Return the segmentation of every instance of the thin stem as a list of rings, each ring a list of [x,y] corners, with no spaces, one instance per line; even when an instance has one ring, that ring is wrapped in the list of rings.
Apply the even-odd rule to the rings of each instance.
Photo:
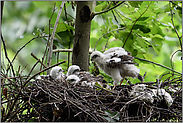
[[[3,120],[1,121],[5,122],[7,118],[8,118],[14,107],[18,99],[19,95],[20,95],[22,90],[30,80],[34,78],[34,77],[47,70],[53,67],[66,62],[67,61],[63,61],[61,62],[46,68],[42,70],[35,74],[25,81],[25,82],[19,90],[19,91],[14,100],[12,105],[11,105],[9,110],[7,114]]]
[[[179,51],[180,51],[182,50],[179,50],[175,51],[171,56],[171,60],[170,58],[171,62],[171,68],[174,69],[173,65],[173,61],[172,60],[174,55]]]
[[[169,1],[170,11],[171,15],[171,19],[173,27],[179,40],[180,46],[182,50],[182,45],[181,38],[178,33],[175,27],[173,19],[173,15],[174,13],[172,11],[170,3],[172,1]]]
[[[146,9],[139,17],[138,19],[136,19],[131,29],[131,30],[126,39],[124,42],[123,47],[122,45],[123,49],[125,45],[127,41],[127,40],[132,32],[133,29],[136,23],[140,17],[146,12],[150,5],[151,5],[152,1],[151,2]]]
[[[52,53],[53,43],[53,41],[55,34],[57,26],[58,25],[62,10],[65,3],[65,1],[62,2],[62,3],[59,11],[57,17],[53,31],[51,37],[51,39],[49,47],[48,57],[48,61],[47,66],[50,66],[51,65],[52,55],[53,51]],[[49,75],[49,71],[48,69],[48,73]]]
[[[93,19],[95,15],[97,15],[105,13],[119,6],[126,1],[123,1],[118,4],[114,6],[109,9],[101,11],[102,12],[92,13],[91,17],[91,21]]]
[[[46,46],[46,48],[43,55],[42,59],[42,63],[43,63],[46,53],[48,49],[50,37],[50,26],[51,20],[56,9],[55,8],[56,2],[54,5],[54,8],[51,16],[49,20],[49,35],[48,40]],[[42,66],[41,64],[40,69],[41,71]],[[45,62],[46,62],[46,61],[45,60]]]
[[[2,35],[2,34],[1,32],[1,37],[3,44],[5,55],[6,58],[10,64],[10,65],[12,69],[13,75],[15,78],[15,74],[12,63],[9,58],[7,52],[5,43],[4,39]],[[7,70],[7,75],[8,73],[9,67]]]
[[[162,67],[172,71],[174,72],[182,75],[182,73],[176,71],[166,66],[159,64],[155,62],[154,62],[144,59],[136,57],[133,58],[141,60],[144,61],[146,61],[150,63],[155,64]]]
[[[125,29],[125,27],[121,28],[120,28],[112,30],[102,35],[98,40],[95,45],[94,50],[95,51],[97,45],[100,39],[104,36],[113,31],[115,31]]]

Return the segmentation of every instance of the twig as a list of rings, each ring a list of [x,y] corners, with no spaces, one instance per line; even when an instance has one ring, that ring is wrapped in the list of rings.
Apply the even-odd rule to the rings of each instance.
[[[1,32],[1,37],[3,44],[5,54],[6,58],[8,61],[11,67],[13,74],[13,75],[15,78],[15,74],[12,63],[9,58],[7,52],[5,43],[4,39],[2,35],[2,34]],[[7,75],[8,73],[9,67],[7,70]]]
[[[1,1],[1,24],[2,22],[3,13],[4,1]]]
[[[109,33],[114,31],[121,30],[125,29],[127,27],[122,27],[124,28],[120,28],[112,30],[102,35],[98,40],[95,45],[94,50],[94,52],[98,43],[101,38]]]
[[[54,52],[52,53],[61,52],[73,52],[73,49],[57,49],[52,51]],[[92,52],[90,49],[89,53],[91,54]]]
[[[39,62],[38,60],[31,69],[26,79],[28,79],[33,70]]]
[[[67,61],[63,61],[61,62],[46,68],[42,70],[35,74],[25,81],[25,82],[19,90],[19,91],[14,100],[12,106],[11,104],[10,109],[5,117],[2,121],[5,122],[8,117],[13,109],[15,104],[18,99],[19,95],[20,95],[21,91],[30,80],[41,73],[53,67],[66,62]]]
[[[136,57],[133,58],[137,59],[148,62],[154,64],[155,64],[162,67],[172,71],[174,72],[182,75],[182,73],[176,71],[166,66],[159,64],[155,62],[154,62],[144,59]]]
[[[139,19],[140,19],[141,16],[146,12],[150,5],[151,5],[152,1],[151,2],[146,9],[138,18],[138,19],[136,19],[132,27],[130,32],[124,42],[123,47],[122,45],[123,49],[125,45],[127,41],[127,40],[132,32],[133,29],[135,25],[138,20]]]
[[[42,62],[43,62],[46,54],[47,49],[48,49],[50,37],[50,26],[51,20],[56,9],[55,8],[56,2],[54,5],[54,8],[51,16],[49,20],[49,35],[48,40],[46,45],[46,49],[45,50],[42,58]],[[40,69],[41,71],[42,66],[41,64]]]
[[[108,6],[102,11],[104,11],[109,8],[112,3],[112,1],[109,3],[107,0]]]
[[[30,43],[35,39],[39,38],[43,38],[41,37],[37,37],[39,36],[32,38],[32,39],[22,46],[16,53],[12,61],[13,63],[18,54],[24,47]],[[44,35],[43,37],[45,37]]]
[[[102,14],[107,12],[119,6],[126,1],[123,1],[114,6],[109,9],[101,11],[102,12],[92,13],[90,19],[92,20],[96,14],[97,15]]]
[[[91,114],[88,112],[84,110],[80,107],[77,105],[75,105],[77,104],[73,102],[70,100],[66,100],[69,102],[74,105],[81,110],[87,114],[96,121],[99,122],[98,120],[94,118],[94,115],[93,117],[91,112]]]
[[[21,108],[20,108],[9,118],[7,122],[10,122],[13,117],[25,106],[28,102],[27,100],[27,102],[23,104]]]
[[[67,22],[68,26],[69,25],[68,20],[66,8],[66,5],[64,3],[64,9],[65,15]],[[68,52],[68,57],[67,55],[68,59],[67,57],[68,64],[67,65],[67,70],[69,68],[70,60],[70,52]],[[70,39],[68,49],[70,49],[71,40]]]
[[[40,114],[34,107],[31,103],[30,100],[31,100],[32,92],[31,92],[28,102],[31,107],[35,110],[38,115],[39,113],[39,117],[40,116],[47,121],[49,121],[49,119],[47,119]]]
[[[180,51],[182,50],[178,50],[174,52],[171,56],[171,67],[174,71],[173,62],[172,60],[174,55],[179,51]]]
[[[65,1],[62,1],[62,3],[59,11],[57,17],[53,31],[51,36],[51,40],[49,46],[48,59],[47,66],[49,67],[51,65],[52,55],[53,51],[52,53],[53,43],[53,41],[57,27],[57,26],[59,22],[60,17],[63,7],[65,3]],[[48,69],[48,73],[49,75],[49,71]]]
[[[170,3],[170,2],[169,0],[170,11],[171,15],[171,19],[173,27],[176,33],[179,40],[180,46],[182,51],[182,45],[181,38],[178,33],[175,27],[173,19],[173,15]]]
[[[35,58],[38,62],[42,63],[40,64],[42,65],[46,68],[47,67],[41,60],[40,62],[40,58],[39,60],[33,53],[31,53],[31,57],[32,55],[34,59]]]
[[[132,102],[145,95],[146,93],[143,94],[131,100],[126,103],[125,104],[120,110],[117,114],[110,118],[112,119],[116,117],[118,114],[119,116],[120,111],[121,113],[122,111],[126,106],[127,105]]]

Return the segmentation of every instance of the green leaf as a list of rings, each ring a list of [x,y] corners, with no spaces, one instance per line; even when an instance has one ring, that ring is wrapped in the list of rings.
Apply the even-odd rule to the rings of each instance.
[[[49,26],[48,25],[44,27],[44,32],[47,34],[49,34]],[[50,34],[52,34],[53,28],[50,24]]]
[[[73,37],[73,35],[67,30],[68,31],[64,31],[57,33],[57,34],[60,39],[59,43],[63,45],[64,46],[68,46]]]
[[[119,31],[119,33],[114,36],[118,36],[116,37],[121,38],[121,40],[126,40],[126,39],[130,32],[126,31]],[[132,32],[128,38],[129,39],[133,40],[133,35]]]
[[[75,31],[75,28],[72,26],[67,25],[67,29],[70,31],[71,30]]]
[[[144,1],[128,1],[132,7],[139,8],[139,7],[142,3]]]
[[[137,20],[140,21],[144,21],[150,17],[141,17]]]
[[[147,33],[151,32],[150,28],[147,27],[143,25],[137,24],[135,24],[133,29],[136,30],[136,29],[140,29],[143,33]]]
[[[144,39],[137,37],[137,41],[136,39],[137,43],[137,46],[138,44],[141,48],[146,49],[147,49],[146,46],[147,48],[147,44],[146,44]]]
[[[138,52],[137,48],[136,50],[135,48],[132,53],[132,56],[137,56]]]
[[[97,5],[95,8],[95,12],[99,12],[102,11],[103,5]]]
[[[67,24],[63,23],[59,23],[57,26],[56,33],[65,31],[69,28],[67,28]]]
[[[147,54],[143,54],[144,58],[150,61],[154,61],[153,58],[153,54],[149,53],[145,53]],[[146,62],[146,61],[145,60],[145,62]],[[149,63],[149,62],[148,61],[148,63]]]
[[[160,77],[162,81],[166,81],[164,80],[169,79],[173,76],[172,75],[170,71],[166,71],[162,73],[159,77],[160,80]]]

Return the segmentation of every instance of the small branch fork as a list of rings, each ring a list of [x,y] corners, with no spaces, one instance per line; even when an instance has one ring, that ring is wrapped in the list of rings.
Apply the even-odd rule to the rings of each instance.
[[[123,49],[130,35],[131,34],[134,27],[136,23],[140,18],[148,9],[152,2],[151,0],[151,2],[147,7],[145,11],[136,19],[131,29],[131,30],[126,39],[124,42],[123,47],[122,45]]]
[[[48,49],[50,37],[51,33],[50,35],[50,26],[51,20],[56,9],[55,8],[56,3],[55,2],[52,14],[49,20],[49,35],[48,39],[44,53],[42,59],[42,64],[43,62],[45,57]],[[41,64],[40,69],[41,71],[42,66]]]
[[[125,2],[126,1],[123,1],[110,8],[106,10],[105,8],[103,11],[95,13],[92,13],[90,18],[91,20],[95,17],[94,16],[105,13],[119,6]],[[106,8],[108,8],[107,6]],[[109,3],[109,5],[110,5],[110,4]]]
[[[9,58],[7,52],[5,42],[3,37],[1,33],[1,37],[3,44],[4,50],[6,58],[8,61],[12,69],[13,76],[15,77],[15,74],[12,63]],[[7,70],[7,75],[8,73],[8,71],[9,67]]]
[[[45,71],[53,67],[66,62],[67,61],[63,61],[61,62],[46,68],[40,71],[32,76],[24,82],[24,83],[19,90],[19,91],[14,100],[11,106],[10,107],[10,108],[7,114],[2,121],[5,122],[7,118],[8,118],[14,107],[20,95],[22,90],[28,82],[36,76]]]
[[[59,11],[57,17],[53,31],[51,37],[51,39],[49,47],[48,57],[48,61],[47,66],[50,66],[51,65],[52,55],[53,51],[52,53],[53,43],[53,41],[55,34],[57,26],[58,25],[61,14],[63,7],[65,3],[65,1],[62,2],[62,3]],[[48,73],[49,75],[49,72]]]
[[[155,62],[154,62],[144,59],[136,57],[133,58],[137,59],[148,62],[154,64],[155,64],[162,67],[172,71],[174,72],[182,75],[182,73],[176,71],[168,67],[161,64],[159,64]]]
[[[176,28],[175,27],[173,19],[173,16],[174,14],[171,8],[171,2],[173,1],[169,1],[170,11],[171,15],[171,19],[173,27],[176,33],[179,40],[180,46],[182,51],[182,44],[181,40],[182,36],[180,37],[178,33]]]

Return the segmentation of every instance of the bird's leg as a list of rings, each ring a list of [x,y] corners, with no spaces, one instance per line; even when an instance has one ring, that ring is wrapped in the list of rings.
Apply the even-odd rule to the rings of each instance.
[[[120,74],[119,68],[115,68],[111,70],[111,77],[112,77],[114,82],[113,83],[114,87],[112,88],[114,89],[118,83],[119,83],[122,78]]]
[[[123,83],[124,79],[125,78],[123,78],[120,83],[120,87],[122,83]]]
[[[114,90],[116,86],[117,85],[113,85],[115,86],[111,89]]]

